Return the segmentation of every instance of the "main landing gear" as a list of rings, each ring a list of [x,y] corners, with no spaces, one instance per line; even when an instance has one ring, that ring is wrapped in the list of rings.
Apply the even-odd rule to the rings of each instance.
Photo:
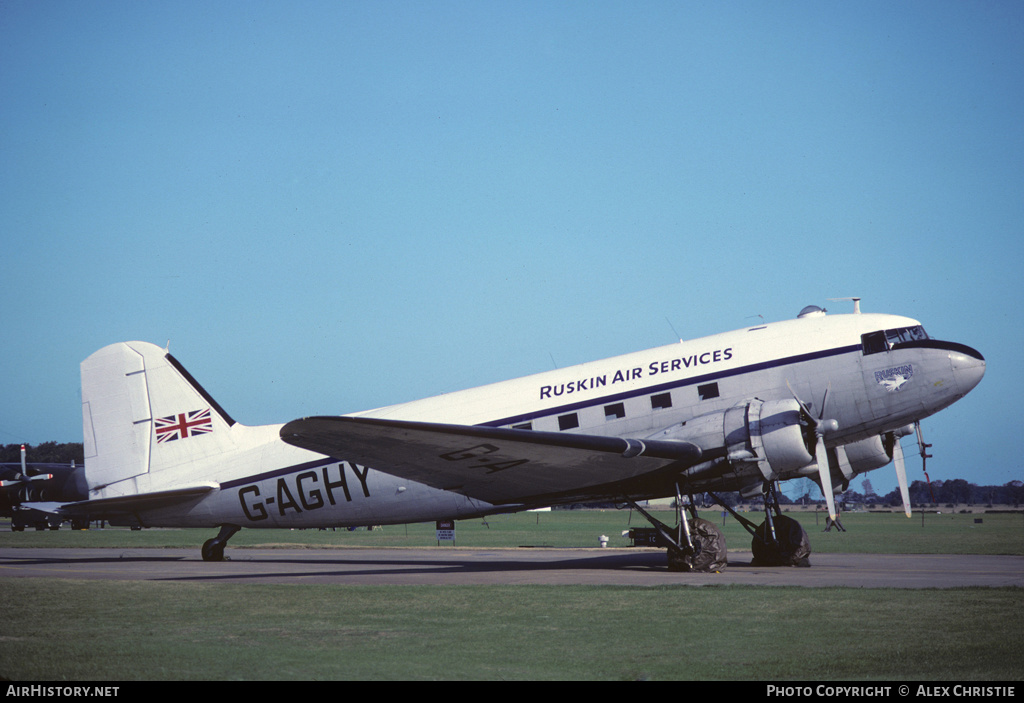
[[[658,542],[667,548],[668,565],[669,571],[695,572],[712,572],[721,570],[727,566],[727,554],[724,536],[712,522],[697,517],[696,508],[691,497],[689,508],[690,516],[688,520],[677,484],[676,488],[677,524],[674,528],[663,523],[642,508],[634,501],[627,498],[628,503],[644,516],[658,532],[659,538]]]
[[[241,529],[240,526],[232,525],[222,525],[220,531],[216,537],[206,541],[202,547],[202,557],[204,561],[224,561],[224,549],[228,540]]]
[[[778,500],[775,482],[765,482],[764,490],[765,520],[759,526],[727,507],[726,508],[744,527],[753,537],[751,547],[753,555],[753,566],[787,566],[810,567],[809,557],[811,553],[809,539],[806,532],[798,521],[782,514]]]

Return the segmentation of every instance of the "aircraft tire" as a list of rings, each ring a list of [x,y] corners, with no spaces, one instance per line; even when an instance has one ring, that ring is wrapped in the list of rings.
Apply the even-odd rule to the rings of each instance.
[[[203,543],[201,553],[204,561],[224,561],[224,544],[217,544],[215,537]]]
[[[713,572],[720,571],[727,566],[727,551],[724,537],[716,525],[706,520],[698,518],[691,522],[691,537],[700,547],[699,553],[695,555],[685,554],[670,548],[668,552],[669,571],[692,572]]]
[[[766,543],[763,539],[767,532],[767,523],[762,523],[756,530],[756,535],[752,541],[753,564],[760,566],[788,566],[809,567],[811,550],[808,536],[800,523],[794,519],[787,516],[778,516],[774,520],[776,534],[779,544],[777,545]]]

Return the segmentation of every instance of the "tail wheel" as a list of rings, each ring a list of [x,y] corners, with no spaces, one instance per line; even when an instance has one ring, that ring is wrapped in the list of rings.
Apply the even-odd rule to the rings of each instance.
[[[217,542],[216,538],[212,538],[203,543],[201,552],[203,561],[224,561],[224,544]]]
[[[220,526],[220,530],[217,536],[204,542],[201,551],[203,561],[225,561],[224,552],[225,547],[230,537],[236,533],[241,529],[238,525],[225,524]]]

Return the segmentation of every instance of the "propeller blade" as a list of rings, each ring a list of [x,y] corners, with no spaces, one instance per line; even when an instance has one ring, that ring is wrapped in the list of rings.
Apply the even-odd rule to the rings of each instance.
[[[819,435],[815,453],[818,467],[822,490],[824,494],[826,501],[830,518],[835,521],[837,517],[830,470],[828,462],[826,450],[823,437]]]
[[[822,404],[818,419],[821,420],[825,418],[829,394],[831,390],[831,381],[829,381],[824,396],[822,400]]]
[[[810,409],[795,392],[787,379],[786,384],[792,396],[796,401],[812,425],[812,426],[816,425],[816,419],[810,410]]]
[[[52,474],[39,474],[31,476],[28,476],[24,474],[19,474],[12,480],[0,480],[0,488],[22,485],[37,481],[46,481],[52,479],[54,475]]]
[[[824,434],[838,430],[838,422],[833,419],[825,419],[824,415],[827,404],[831,383],[827,387],[823,398],[821,411],[816,419],[810,409],[797,395],[787,379],[786,384],[791,394],[807,417],[817,436],[815,448],[815,457],[818,468],[821,487],[825,497],[830,517],[834,522],[837,517],[830,469],[824,439]]]
[[[839,429],[839,424],[834,420],[825,420],[825,407],[828,402],[828,393],[831,389],[830,381],[821,402],[821,411],[816,418],[807,404],[797,395],[787,378],[785,385],[806,415],[818,438],[814,446],[814,458],[818,465],[818,477],[821,482],[821,491],[825,496],[825,503],[828,507],[828,517],[835,521],[838,514],[836,510],[836,496],[831,485],[831,471],[828,467],[828,454],[825,448],[825,441],[824,436],[826,432],[834,432]]]
[[[894,436],[893,453],[894,464],[902,501],[905,513],[908,518],[912,516],[909,495],[904,456],[900,443],[899,438]]]

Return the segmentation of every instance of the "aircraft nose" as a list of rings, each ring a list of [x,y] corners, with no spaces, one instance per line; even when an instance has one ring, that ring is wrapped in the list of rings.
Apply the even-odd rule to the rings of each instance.
[[[955,378],[961,395],[965,395],[971,390],[978,385],[984,375],[986,366],[985,359],[978,351],[966,346],[962,346],[958,349],[950,352],[950,360]]]

